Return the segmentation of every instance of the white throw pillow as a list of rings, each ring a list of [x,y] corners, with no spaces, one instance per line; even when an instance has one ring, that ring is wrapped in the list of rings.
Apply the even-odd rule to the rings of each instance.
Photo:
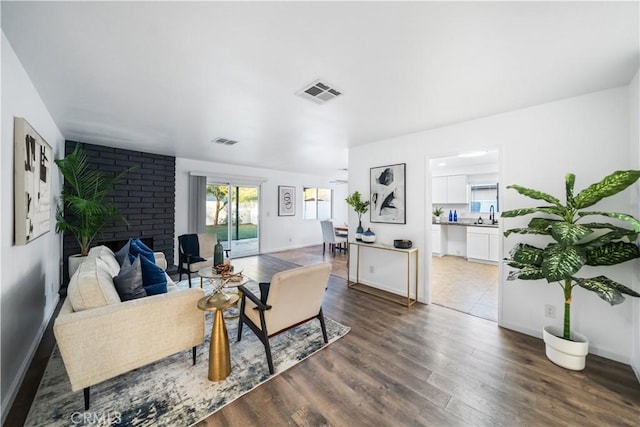
[[[96,246],[89,251],[88,255],[91,256],[96,257],[104,261],[107,266],[110,273],[112,277],[117,276],[120,270],[120,266],[114,255],[113,251],[105,246]]]
[[[67,295],[74,311],[80,311],[108,305],[120,303],[121,301],[117,292],[114,286],[109,266],[100,258],[89,257],[86,261],[82,263],[70,281],[67,291]]]

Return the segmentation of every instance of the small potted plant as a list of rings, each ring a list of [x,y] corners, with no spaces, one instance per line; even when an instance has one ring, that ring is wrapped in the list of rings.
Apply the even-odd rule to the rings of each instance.
[[[361,240],[363,232],[364,232],[361,221],[361,216],[368,211],[370,201],[362,201],[361,195],[357,190],[354,193],[348,196],[345,200],[354,210],[358,216],[359,222],[355,237],[357,240]]]
[[[444,212],[442,208],[440,207],[434,207],[433,212],[433,216],[435,220],[435,223],[440,223],[441,221],[441,216],[443,213]]]
[[[617,171],[574,195],[575,175],[567,174],[565,180],[566,195],[564,205],[558,198],[540,191],[516,185],[506,187],[532,199],[545,201],[548,205],[504,211],[501,216],[507,218],[533,214],[543,214],[531,219],[526,228],[510,229],[504,232],[505,237],[514,234],[548,236],[552,241],[543,249],[527,243],[518,243],[512,250],[505,263],[513,269],[506,280],[534,280],[545,279],[547,283],[555,282],[559,284],[564,296],[564,321],[562,329],[551,326],[544,327],[543,333],[547,357],[559,366],[574,370],[584,369],[588,346],[588,338],[570,329],[572,292],[576,286],[594,292],[611,306],[625,301],[623,294],[640,297],[638,293],[626,286],[602,275],[591,277],[576,276],[583,266],[612,266],[640,257],[640,251],[635,241],[640,230],[640,222],[632,216],[624,213],[586,210],[603,199],[621,192],[636,182],[640,177],[640,170]],[[628,228],[606,222],[587,222],[587,218],[596,216],[619,220],[632,226]]]

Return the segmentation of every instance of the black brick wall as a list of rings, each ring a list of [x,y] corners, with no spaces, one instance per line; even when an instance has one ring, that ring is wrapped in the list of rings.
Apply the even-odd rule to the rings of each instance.
[[[137,166],[137,168],[125,175],[110,193],[109,200],[116,204],[119,211],[126,219],[128,224],[121,222],[105,227],[96,239],[93,244],[117,240],[126,240],[130,237],[153,238],[153,251],[164,252],[167,260],[174,260],[175,212],[175,157],[114,148],[66,140],[65,155],[71,153],[77,144],[80,144],[87,154],[90,165],[110,176],[130,166]],[[64,274],[65,286],[69,283],[67,256],[80,252],[78,243],[72,235],[66,234],[63,240]]]

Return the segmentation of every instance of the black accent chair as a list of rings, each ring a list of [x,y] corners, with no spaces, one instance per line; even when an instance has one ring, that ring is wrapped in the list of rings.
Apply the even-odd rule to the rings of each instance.
[[[191,286],[191,273],[196,273],[202,269],[213,265],[214,247],[217,242],[217,238],[216,234],[208,233],[193,234],[185,234],[178,236],[179,248],[179,262],[178,269],[179,277],[178,281],[182,279],[182,274],[185,272],[189,280],[189,286]],[[224,249],[225,255],[229,256],[229,249]]]
[[[331,269],[331,263],[322,263],[283,271],[275,274],[268,287],[268,293],[264,299],[265,289],[261,290],[262,300],[243,285],[238,287],[242,293],[237,340],[241,341],[244,323],[254,332],[264,345],[269,371],[273,375],[274,369],[269,338],[296,326],[314,319],[319,320],[324,342],[329,343],[322,308],[322,302],[326,290]]]

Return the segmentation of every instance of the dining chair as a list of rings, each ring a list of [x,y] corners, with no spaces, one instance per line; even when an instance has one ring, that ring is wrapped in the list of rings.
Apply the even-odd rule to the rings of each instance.
[[[335,248],[345,244],[344,250],[346,250],[347,237],[337,236],[332,222],[333,221],[325,220],[321,221],[321,225],[323,238],[323,256],[326,251],[326,245],[328,244],[330,249],[335,256]]]

